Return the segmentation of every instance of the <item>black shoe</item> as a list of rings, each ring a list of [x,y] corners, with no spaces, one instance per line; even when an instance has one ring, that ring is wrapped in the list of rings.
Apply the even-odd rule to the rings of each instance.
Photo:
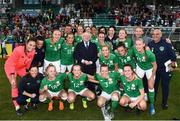
[[[32,104],[32,108],[35,110],[37,110],[37,104]]]
[[[21,110],[22,109],[18,109],[17,111],[16,109],[16,113],[18,116],[22,116],[23,114]]]
[[[168,108],[168,104],[162,104],[162,108],[163,110],[167,110]]]
[[[174,120],[180,120],[180,119],[176,118],[171,119]]]
[[[26,112],[30,109],[28,109],[28,105],[24,105],[24,112]]]
[[[124,111],[126,112],[130,112],[131,110],[131,108],[127,107],[123,107]]]

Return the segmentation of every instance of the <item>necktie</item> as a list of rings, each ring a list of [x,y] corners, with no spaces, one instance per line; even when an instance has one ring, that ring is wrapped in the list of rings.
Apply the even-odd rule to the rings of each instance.
[[[85,46],[88,50],[88,46],[89,46],[87,41],[86,43],[85,41]]]

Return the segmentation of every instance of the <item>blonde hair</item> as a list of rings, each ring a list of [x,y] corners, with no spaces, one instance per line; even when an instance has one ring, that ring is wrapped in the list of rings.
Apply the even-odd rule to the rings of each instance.
[[[46,68],[44,73],[46,74],[44,75],[48,77],[49,74],[47,72],[50,67],[53,67],[55,70],[56,72],[56,67],[52,64],[50,63]]]

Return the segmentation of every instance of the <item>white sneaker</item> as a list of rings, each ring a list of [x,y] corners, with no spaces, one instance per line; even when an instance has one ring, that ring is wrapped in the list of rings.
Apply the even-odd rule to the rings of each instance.
[[[110,117],[109,116],[105,116],[104,119],[104,121],[111,121]]]
[[[104,105],[101,109],[103,116],[105,121],[111,121],[110,117],[106,108],[105,107]]]
[[[110,119],[114,119],[114,113],[112,111],[109,116]]]

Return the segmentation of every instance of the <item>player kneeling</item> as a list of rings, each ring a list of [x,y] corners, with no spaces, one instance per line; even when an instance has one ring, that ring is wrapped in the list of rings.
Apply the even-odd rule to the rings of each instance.
[[[133,70],[132,66],[128,64],[126,64],[123,69],[123,71],[124,75],[122,76],[121,77],[121,84],[123,85],[124,93],[121,99],[120,100],[120,105],[125,107],[129,106],[131,108],[138,108],[138,109],[143,111],[146,110],[146,102],[144,98],[145,95],[144,90],[143,84],[141,79],[137,77],[137,76]]]
[[[53,109],[53,99],[58,99],[59,101],[59,110],[64,110],[64,107],[63,100],[66,100],[67,98],[67,94],[65,90],[64,89],[64,82],[66,75],[67,74],[63,73],[57,74],[57,72],[55,66],[50,64],[46,69],[46,77],[42,80],[40,88],[40,97],[39,97],[41,102],[47,99],[46,98],[46,97],[51,100],[50,101],[48,107],[48,111],[52,111]]]

